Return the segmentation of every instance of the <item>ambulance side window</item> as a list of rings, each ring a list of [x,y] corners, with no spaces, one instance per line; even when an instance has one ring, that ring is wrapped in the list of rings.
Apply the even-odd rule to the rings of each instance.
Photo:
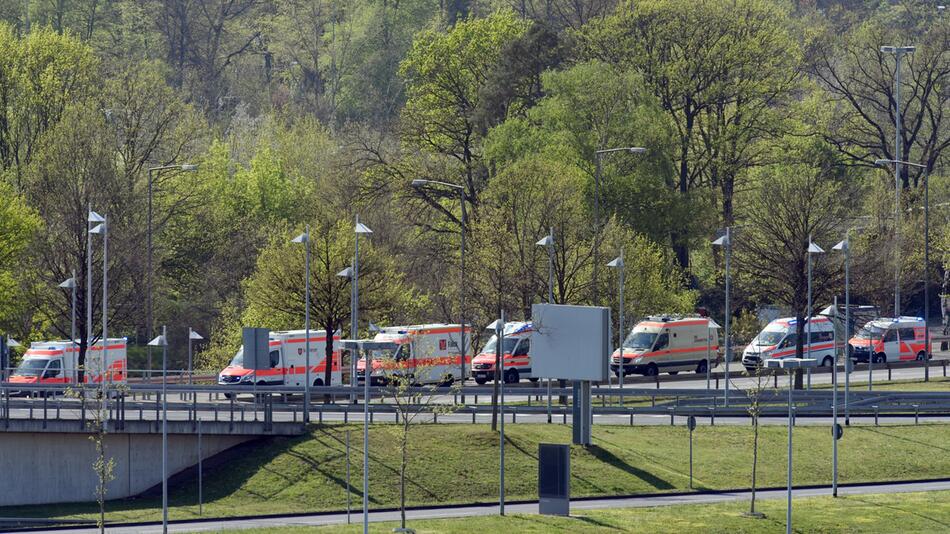
[[[883,341],[888,342],[892,342],[897,341],[897,330],[895,329],[888,329],[884,337]]]
[[[521,340],[513,355],[514,356],[523,356],[528,355],[529,349],[529,339],[526,338]]]
[[[793,333],[794,334],[788,334],[785,338],[780,344],[780,348],[787,348],[796,345],[797,341],[797,334]]]
[[[667,348],[669,343],[669,337],[667,333],[665,333],[658,336],[653,350],[655,351]]]
[[[58,358],[50,361],[46,370],[44,374],[44,378],[52,378],[60,376],[61,366],[61,362]]]
[[[900,328],[899,331],[899,335],[901,340],[913,340],[915,337],[913,328]]]
[[[270,368],[274,368],[278,366],[280,361],[279,353],[280,352],[276,350],[269,353],[269,360]]]

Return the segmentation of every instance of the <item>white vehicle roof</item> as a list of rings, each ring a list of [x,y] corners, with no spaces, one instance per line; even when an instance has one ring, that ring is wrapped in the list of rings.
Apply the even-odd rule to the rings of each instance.
[[[427,324],[382,327],[374,338],[377,341],[402,340],[406,339],[411,335],[446,333],[458,333],[460,329],[460,324],[431,323]],[[466,332],[471,331],[471,325],[466,325]]]
[[[71,342],[68,340],[58,340],[54,341],[40,341],[32,342],[28,350],[25,355],[26,357],[35,356],[49,356],[49,354],[44,354],[40,355],[30,354],[31,351],[49,351],[78,350],[79,341]],[[110,346],[115,345],[125,345],[128,338],[109,338],[108,343]],[[101,340],[92,346],[94,347],[102,347]]]
[[[923,317],[906,316],[902,316],[897,318],[880,318],[870,321],[865,324],[884,329],[896,326],[913,326],[924,327],[924,321]]]
[[[531,322],[521,321],[505,322],[503,333],[505,337],[521,337],[528,336],[533,330],[533,326]],[[494,334],[493,330],[489,331]]]
[[[273,340],[280,340],[290,338],[306,337],[307,329],[301,329],[299,330],[277,331],[270,332],[269,338]],[[310,336],[323,336],[327,335],[325,330],[310,329]],[[334,336],[336,338],[341,334],[337,331]]]
[[[789,330],[797,325],[797,319],[793,317],[786,317],[773,320],[763,329],[766,331],[784,331]],[[806,326],[810,322],[813,328],[833,330],[833,325],[829,318],[820,316],[813,316],[810,321],[805,321]]]

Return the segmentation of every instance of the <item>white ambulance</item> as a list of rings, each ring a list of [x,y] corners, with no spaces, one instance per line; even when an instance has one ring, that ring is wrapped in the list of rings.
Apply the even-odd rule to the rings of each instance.
[[[459,349],[462,331],[459,324],[436,324],[385,327],[378,332],[372,341],[392,343],[398,347],[392,350],[375,350],[372,354],[372,384],[385,383],[389,375],[411,376],[416,384],[452,384],[459,376],[463,356],[468,370],[471,359],[471,327],[466,326],[464,355]],[[366,361],[364,356],[357,363],[357,380],[362,383],[365,379]],[[466,377],[462,377],[463,383]]]
[[[867,322],[848,343],[849,356],[856,362],[866,362],[870,359],[875,363],[914,360],[922,361],[929,358],[929,351],[926,350],[925,323],[922,317],[913,317],[903,316],[898,318],[881,318]]]
[[[780,318],[769,323],[745,348],[742,358],[742,364],[751,373],[767,359],[795,357],[798,338],[797,329],[797,320],[793,318]],[[803,357],[815,359],[820,366],[831,367],[835,361],[835,324],[829,317],[817,316],[805,321],[803,332],[806,338],[803,343]],[[810,339],[808,339],[810,322]]]
[[[44,341],[31,343],[18,367],[14,370],[9,378],[9,382],[14,384],[49,385],[78,383],[79,369],[79,344],[68,341]],[[106,346],[105,367],[102,366],[103,344],[99,342],[90,347],[86,354],[83,377],[84,383],[93,384],[105,381],[109,383],[125,383],[127,379],[127,338],[109,338]]]
[[[303,387],[306,381],[306,330],[301,330],[271,332],[269,336],[269,369],[256,370],[244,368],[244,349],[242,345],[229,364],[218,376],[218,385],[283,385]],[[312,386],[324,386],[326,366],[326,350],[327,336],[325,330],[310,330],[310,377]],[[331,380],[333,384],[341,384],[340,357],[339,349],[333,351],[331,366]],[[336,332],[333,337],[334,348],[339,346],[340,333]]]
[[[653,316],[638,323],[623,342],[621,349],[615,350],[610,359],[610,370],[616,375],[642,374],[648,376],[656,376],[661,370],[673,375],[681,371],[695,371],[699,373],[705,373],[707,369],[707,357],[714,363],[718,357],[718,338],[709,327],[709,319],[698,316],[681,317],[677,316]]]
[[[503,372],[502,377],[503,382],[507,384],[517,383],[524,378],[536,383],[539,379],[533,375],[529,351],[531,333],[533,329],[531,322],[507,322],[504,327],[504,335],[502,363]],[[494,379],[497,347],[497,335],[493,335],[472,362],[472,375],[476,383],[480,385]]]

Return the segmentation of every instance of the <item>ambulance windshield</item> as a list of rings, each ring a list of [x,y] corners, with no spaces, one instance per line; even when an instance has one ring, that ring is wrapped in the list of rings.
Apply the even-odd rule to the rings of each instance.
[[[514,349],[519,339],[511,337],[505,337],[503,348],[505,353],[511,353]],[[497,336],[493,335],[482,350],[481,353],[495,353],[497,344]]]
[[[860,338],[869,339],[880,339],[884,333],[884,329],[870,324],[866,324],[865,326],[860,329],[856,336],[856,337]]]
[[[31,358],[22,361],[14,373],[14,375],[21,376],[39,376],[43,371],[48,363],[48,359],[38,358]]]
[[[640,349],[647,350],[651,349],[658,334],[639,331],[634,331],[624,340],[623,347],[631,349]]]
[[[408,345],[401,345],[395,349],[375,349],[370,351],[371,356],[374,361],[387,360],[394,360],[398,361],[408,357],[410,350]]]
[[[243,367],[243,357],[244,359],[243,346],[237,352],[230,362],[230,366],[235,367]]]
[[[765,346],[777,345],[787,333],[783,330],[777,331],[764,330],[753,341],[752,345]]]

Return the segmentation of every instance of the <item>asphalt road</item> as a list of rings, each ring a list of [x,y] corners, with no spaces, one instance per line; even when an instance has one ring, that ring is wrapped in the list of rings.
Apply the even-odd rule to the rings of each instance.
[[[346,523],[347,519],[345,512],[315,515],[288,516],[246,519],[223,519],[169,524],[168,532],[208,532],[257,528],[320,526]],[[575,501],[570,505],[574,514],[584,510],[667,506],[685,504],[707,504],[749,499],[750,491],[657,495],[623,498],[610,498]],[[950,490],[950,480],[943,481],[839,486],[839,495],[884,494],[929,491]],[[414,520],[494,515],[498,513],[498,504],[442,508],[426,508],[407,511],[407,519]],[[145,534],[162,532],[162,524],[108,527],[108,532],[119,534]],[[506,514],[538,514],[537,502],[506,505]],[[830,486],[816,488],[794,489],[793,496],[797,498],[832,495]],[[395,521],[399,519],[398,511],[370,512],[369,517],[370,522]],[[784,499],[787,495],[785,489],[757,490],[757,499]],[[73,533],[92,534],[99,530],[91,529],[48,529],[30,531],[37,533]],[[362,511],[351,514],[351,521],[356,524],[362,521]]]

